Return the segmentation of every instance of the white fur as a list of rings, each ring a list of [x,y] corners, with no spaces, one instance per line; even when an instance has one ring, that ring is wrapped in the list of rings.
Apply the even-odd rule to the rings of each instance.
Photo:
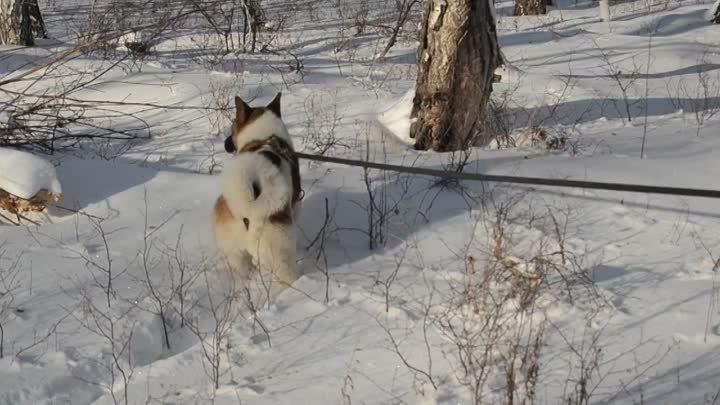
[[[296,232],[294,224],[276,224],[267,222],[255,224],[251,222],[249,229],[246,229],[241,219],[228,224],[216,224],[213,229],[217,245],[224,257],[229,268],[244,278],[248,278],[257,270],[264,284],[274,284],[276,290],[282,290],[291,284],[300,277],[296,267]]]
[[[279,283],[281,288],[287,287],[299,278],[296,266],[296,233],[294,224],[279,224],[267,223],[262,226],[251,229],[248,235],[248,248],[254,267],[260,270],[260,275],[265,283]]]
[[[239,218],[247,218],[253,221],[264,221],[272,215],[285,209],[291,202],[293,190],[290,169],[287,162],[283,161],[282,169],[277,167],[265,157],[257,153],[240,153],[227,160],[223,178],[223,194],[234,217]],[[252,183],[256,183],[260,190],[260,195],[255,199]]]

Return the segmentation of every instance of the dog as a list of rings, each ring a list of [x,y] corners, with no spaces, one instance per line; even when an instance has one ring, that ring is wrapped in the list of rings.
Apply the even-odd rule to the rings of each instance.
[[[222,192],[215,204],[212,214],[212,227],[217,248],[232,271],[249,278],[256,270],[265,282],[279,283],[282,290],[300,277],[296,267],[296,222],[299,212],[302,193],[298,161],[291,138],[281,116],[281,92],[266,107],[251,107],[239,97],[235,97],[236,115],[232,123],[232,131],[225,141],[225,150],[233,155],[226,161],[222,181]]]

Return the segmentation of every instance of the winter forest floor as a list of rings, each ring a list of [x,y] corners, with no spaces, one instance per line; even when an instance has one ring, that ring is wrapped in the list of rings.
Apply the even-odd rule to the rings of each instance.
[[[430,178],[301,161],[304,196],[299,243],[301,278],[269,305],[256,302],[219,270],[208,221],[218,194],[229,124],[226,108],[236,93],[258,106],[283,91],[283,115],[299,151],[448,170],[462,164],[470,172],[720,189],[720,26],[705,22],[709,1],[611,1],[612,23],[599,21],[596,3],[557,2],[544,17],[511,17],[512,3],[496,3],[500,46],[511,65],[493,91],[494,127],[502,136],[489,147],[475,148],[467,155],[415,152],[408,144],[409,117],[414,85],[419,7],[415,8],[397,43],[382,61],[372,58],[386,43],[397,15],[394,2],[373,0],[263,0],[271,30],[261,33],[256,54],[241,53],[240,37],[233,35],[233,52],[223,54],[224,40],[199,17],[164,31],[143,60],[133,60],[123,46],[76,57],[31,85],[37,94],[103,74],[70,95],[84,104],[85,119],[137,140],[94,139],[48,157],[56,166],[65,201],[34,219],[42,225],[0,227],[0,404],[522,404],[720,404],[720,290],[717,261],[720,254],[720,204],[716,200],[588,190],[520,187],[495,184],[437,182]],[[36,65],[75,43],[80,33],[130,20],[142,26],[162,11],[123,9],[128,15],[101,13],[81,0],[51,2],[42,5],[51,38],[30,49],[3,48],[0,69],[6,75]],[[564,140],[563,147],[547,150],[537,133]],[[172,0],[165,7],[182,7],[183,0]]]

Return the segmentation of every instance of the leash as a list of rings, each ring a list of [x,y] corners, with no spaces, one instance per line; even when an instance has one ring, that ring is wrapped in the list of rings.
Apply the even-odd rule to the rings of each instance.
[[[643,185],[607,182],[600,182],[529,177],[485,174],[447,171],[416,167],[379,163],[368,161],[356,160],[295,152],[296,156],[300,159],[381,170],[435,177],[443,179],[450,179],[489,182],[531,185],[604,190],[669,195],[720,199],[720,190]]]

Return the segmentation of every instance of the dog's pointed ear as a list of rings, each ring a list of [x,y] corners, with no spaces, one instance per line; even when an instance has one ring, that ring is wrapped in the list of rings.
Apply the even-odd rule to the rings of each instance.
[[[245,122],[249,117],[252,110],[250,106],[242,100],[239,96],[235,96],[236,116],[236,120],[237,124],[241,124]]]
[[[274,99],[268,104],[266,108],[274,113],[277,117],[281,118],[281,92],[278,92]]]

